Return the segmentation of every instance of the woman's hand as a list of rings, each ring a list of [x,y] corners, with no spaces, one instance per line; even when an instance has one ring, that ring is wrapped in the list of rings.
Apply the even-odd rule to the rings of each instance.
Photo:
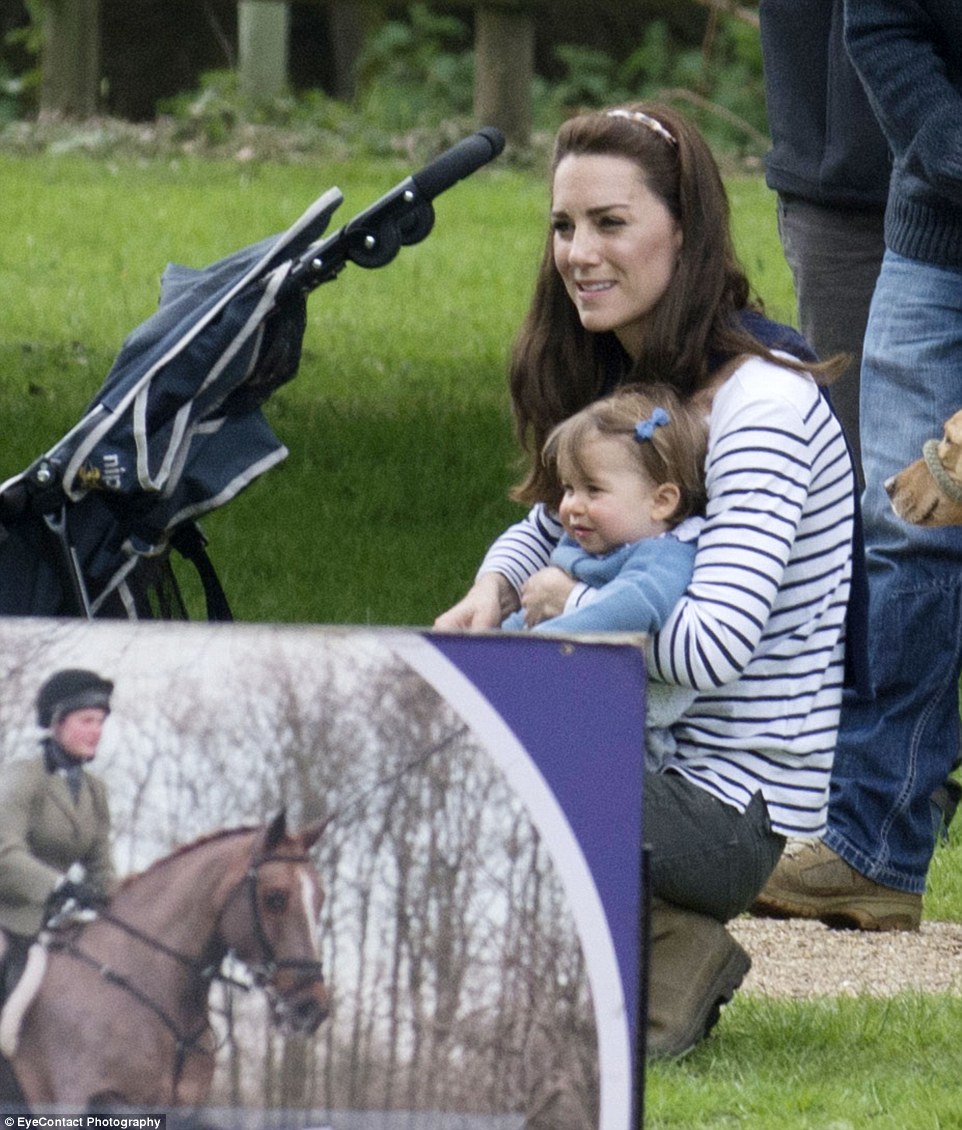
[[[531,628],[545,620],[556,618],[564,612],[566,602],[576,583],[570,575],[556,566],[548,566],[532,575],[525,583],[522,589],[521,605],[524,610],[526,627]]]
[[[506,577],[496,573],[486,573],[479,578],[465,596],[451,608],[437,617],[434,623],[434,629],[442,631],[478,631],[498,627],[507,615],[516,610],[519,605],[517,593]]]

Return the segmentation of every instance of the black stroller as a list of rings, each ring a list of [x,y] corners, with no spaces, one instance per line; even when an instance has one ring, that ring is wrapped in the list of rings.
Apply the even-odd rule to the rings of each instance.
[[[333,280],[349,261],[367,269],[387,265],[403,246],[421,242],[433,228],[433,198],[500,154],[505,142],[499,131],[488,126],[462,140],[325,239],[321,238],[343,197],[336,187],[326,192],[285,233],[250,246],[200,271],[172,265],[163,273],[159,310],[129,335],[97,396],[71,431],[26,470],[0,485],[0,614],[173,619],[188,615],[170,561],[171,548],[194,563],[203,584],[209,620],[230,620],[229,605],[207,553],[197,518],[225,503],[288,453],[262,415],[261,407],[274,390],[297,374],[306,322],[306,295],[318,285]]]

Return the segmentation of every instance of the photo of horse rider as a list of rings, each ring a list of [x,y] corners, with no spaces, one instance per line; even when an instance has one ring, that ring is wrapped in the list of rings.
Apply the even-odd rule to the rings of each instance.
[[[71,668],[55,672],[41,685],[36,700],[36,721],[42,732],[40,754],[33,759],[11,762],[0,776],[0,944],[6,952],[0,958],[0,989],[5,1000],[22,973],[30,945],[50,915],[67,907],[83,907],[104,900],[115,881],[110,840],[111,823],[106,784],[87,767],[94,760],[110,710],[113,683],[90,670]]]

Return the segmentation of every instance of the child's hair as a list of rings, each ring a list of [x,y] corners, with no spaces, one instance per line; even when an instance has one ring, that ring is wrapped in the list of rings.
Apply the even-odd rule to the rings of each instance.
[[[672,482],[680,488],[680,501],[670,521],[673,526],[690,516],[704,512],[706,496],[704,467],[707,449],[707,411],[703,405],[683,402],[670,386],[663,384],[626,385],[612,394],[591,404],[555,427],[544,444],[541,457],[554,487],[554,497],[542,500],[556,508],[562,495],[560,468],[569,467],[583,474],[583,454],[585,445],[597,436],[623,436],[626,447],[637,461],[638,467],[655,485]]]

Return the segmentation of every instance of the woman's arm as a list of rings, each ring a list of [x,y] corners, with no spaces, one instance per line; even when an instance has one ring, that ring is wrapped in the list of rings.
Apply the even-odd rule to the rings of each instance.
[[[812,383],[766,362],[755,360],[746,363],[717,394],[712,410],[707,471],[708,506],[688,590],[647,648],[652,674],[665,681],[704,691],[737,680],[757,650],[781,589],[811,486],[813,453],[805,417],[805,404],[816,407],[820,396]]]
[[[508,528],[490,547],[480,566],[479,575],[495,571],[505,577],[519,594],[526,580],[549,564],[551,554],[562,536],[563,528],[559,520],[540,502],[530,510],[524,519]]]
[[[440,631],[475,631],[498,627],[507,616],[519,607],[519,599],[516,591],[505,577],[495,572],[480,574],[473,586],[461,600],[435,619],[434,628]]]
[[[437,618],[434,627],[439,630],[479,630],[498,627],[506,616],[520,607],[521,601],[520,593],[529,577],[547,566],[551,553],[561,536],[562,526],[544,505],[538,504],[522,520],[508,528],[490,547],[483,560],[474,584],[464,598]]]
[[[42,905],[60,876],[58,871],[35,857],[29,845],[31,821],[36,818],[37,805],[34,800],[45,782],[45,771],[28,762],[16,762],[5,767],[0,787],[0,900],[9,905],[32,904],[38,907]]]

